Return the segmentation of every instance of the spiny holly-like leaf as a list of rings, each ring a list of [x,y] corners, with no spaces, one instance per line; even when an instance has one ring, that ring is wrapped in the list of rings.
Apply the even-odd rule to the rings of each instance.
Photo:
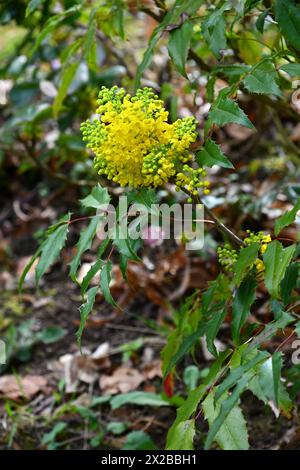
[[[232,329],[232,334],[235,344],[238,344],[239,340],[240,332],[247,318],[250,313],[250,308],[253,303],[255,299],[255,295],[257,284],[255,278],[248,278],[242,282],[235,295],[232,306],[232,313],[233,317],[231,325]]]
[[[218,165],[225,168],[234,168],[234,167],[227,157],[224,154],[216,143],[210,139],[207,139],[203,148],[196,154],[196,158],[199,165],[204,166],[212,167],[214,165]]]
[[[224,399],[221,403],[220,411],[215,418],[210,426],[210,429],[206,439],[205,446],[206,451],[212,446],[213,441],[217,439],[218,432],[222,429],[224,423],[226,427],[226,421],[229,417],[231,412],[238,406],[240,395],[244,392],[247,387],[248,383],[256,373],[253,371],[249,371],[241,378],[229,397]],[[236,412],[229,418],[233,421],[233,426],[239,426],[243,429],[242,421],[240,420],[234,421],[237,419]],[[224,445],[226,441],[224,443],[224,436],[221,443]],[[243,439],[243,443],[245,443],[245,439]]]
[[[169,54],[173,61],[176,68],[183,76],[187,78],[185,67],[191,40],[193,33],[193,26],[190,21],[186,21],[179,27],[170,32],[170,37],[168,47]]]
[[[283,228],[293,223],[295,220],[297,214],[300,209],[300,197],[297,202],[293,208],[289,211],[285,212],[281,217],[276,220],[275,224],[275,228],[274,232],[277,237],[278,235]]]
[[[202,23],[202,27],[203,35],[209,47],[217,58],[220,58],[220,51],[226,48],[227,44],[225,30],[226,32],[226,23],[224,17],[224,11],[230,8],[226,1],[223,6],[215,9]]]
[[[58,256],[66,241],[69,226],[68,223],[70,219],[70,214],[68,214],[60,221],[56,229],[49,234],[46,239],[43,243],[41,247],[40,259],[36,268],[36,284],[38,285],[41,278],[47,270],[54,262]]]
[[[234,267],[234,272],[235,274],[233,279],[233,283],[239,286],[244,277],[248,274],[249,269],[253,264],[257,258],[260,247],[259,243],[254,243],[240,250],[239,257]]]
[[[276,240],[269,244],[266,251],[263,255],[264,262],[265,266],[265,284],[268,291],[272,297],[277,298],[279,297],[279,290],[280,284],[285,274],[286,269],[290,262],[292,258],[295,251],[296,245],[292,245],[284,249],[282,245]]]
[[[93,240],[96,234],[98,225],[102,217],[100,216],[94,216],[87,227],[81,231],[79,240],[77,244],[77,252],[75,256],[70,264],[70,276],[73,281],[76,282],[76,275],[78,267],[81,261],[81,257],[84,252],[90,249]]]
[[[93,188],[90,194],[83,199],[81,200],[81,204],[85,207],[98,209],[106,205],[110,202],[110,196],[107,189],[102,187],[99,184]]]
[[[98,285],[94,287],[90,288],[87,293],[87,298],[86,302],[82,305],[81,306],[79,310],[80,312],[80,325],[78,331],[76,332],[77,340],[80,347],[81,345],[81,341],[82,335],[87,319],[93,308],[93,307],[98,289]]]
[[[249,450],[248,433],[245,419],[240,408],[237,403],[230,411],[216,434],[214,438],[222,450]],[[207,396],[202,405],[205,418],[208,420],[210,427],[219,415],[222,402],[229,396],[225,394],[215,403],[215,395],[212,390]]]
[[[300,51],[300,7],[296,4],[294,0],[275,0],[275,17],[280,29],[286,40],[289,44],[299,51]]]
[[[277,73],[273,64],[269,61],[264,61],[258,66],[254,66],[252,71],[249,72],[243,81],[245,88],[252,93],[263,94],[273,94],[279,96],[282,94],[277,82],[278,82],[278,78]]]
[[[251,122],[245,114],[239,107],[237,103],[231,99],[222,97],[221,99],[216,101],[213,105],[211,110],[209,114],[209,120],[219,126],[222,126],[229,123],[236,123],[252,129],[255,128]]]
[[[112,264],[110,260],[107,260],[103,266],[103,267],[100,274],[100,284],[101,290],[106,301],[110,304],[114,306],[116,306],[117,305],[110,292],[110,284],[111,276]]]
[[[222,365],[230,353],[228,349],[227,351],[222,352],[211,367],[209,373],[205,378],[203,384],[199,385],[195,390],[190,391],[187,397],[181,406],[177,409],[177,413],[176,418],[168,432],[167,438],[166,449],[173,447],[173,443],[176,439],[177,433],[181,423],[190,419],[191,415],[195,412],[197,408],[199,403],[202,399],[207,390],[209,389],[218,376],[218,374],[221,374],[223,370]]]

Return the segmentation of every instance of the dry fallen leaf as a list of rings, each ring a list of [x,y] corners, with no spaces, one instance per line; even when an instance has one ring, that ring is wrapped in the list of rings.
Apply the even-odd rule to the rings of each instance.
[[[43,390],[47,386],[47,381],[44,377],[35,375],[29,375],[22,377],[17,378],[13,375],[5,375],[0,378],[0,395],[2,396],[16,401],[20,401],[24,399],[29,400],[35,396],[39,392]]]
[[[141,383],[145,380],[145,377],[137,370],[125,365],[122,365],[115,370],[112,375],[102,375],[100,378],[99,383],[101,390],[105,393],[110,394],[125,393],[136,390]]]
[[[143,370],[143,374],[145,377],[145,379],[149,379],[150,380],[156,377],[162,377],[162,363],[160,359],[155,359],[157,360],[154,360],[150,363],[144,365]]]
[[[75,392],[80,381],[89,384],[95,383],[99,377],[99,370],[110,367],[110,360],[107,356],[109,352],[109,343],[106,342],[98,346],[98,347],[93,354],[79,355],[79,352],[75,355],[67,354],[60,358],[60,363],[63,364],[64,369],[65,389],[66,393],[71,393]]]

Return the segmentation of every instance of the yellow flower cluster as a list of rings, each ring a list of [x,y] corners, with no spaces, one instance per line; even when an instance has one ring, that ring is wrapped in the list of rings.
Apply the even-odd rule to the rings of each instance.
[[[193,158],[189,151],[190,146],[197,138],[196,127],[197,123],[195,119],[191,117],[180,119],[171,124],[167,123],[168,113],[165,109],[161,100],[149,88],[139,89],[134,97],[124,93],[124,89],[116,87],[109,89],[102,87],[99,94],[97,113],[101,116],[92,122],[88,121],[82,124],[81,128],[84,139],[95,154],[94,165],[98,172],[121,186],[144,187],[156,187],[162,185],[171,180],[175,181],[178,187],[187,187],[194,190],[203,186],[207,191],[209,183],[198,181],[205,173],[203,169],[194,170],[189,164]]]
[[[219,246],[218,251],[217,249],[220,264],[228,271],[232,271],[236,262],[238,258],[238,252],[230,247],[227,243],[223,248]],[[254,243],[260,243],[260,254],[262,255],[266,251],[268,244],[273,240],[269,234],[265,235],[262,231],[256,233],[249,230],[247,230],[248,236],[244,240],[245,245],[250,245]],[[264,271],[265,267],[263,261],[259,258],[257,258],[254,263],[257,273],[260,274]]]
[[[247,245],[251,245],[253,243],[260,243],[260,254],[263,255],[266,250],[268,245],[272,240],[271,236],[268,234],[266,235],[261,231],[257,233],[247,230],[248,235],[244,240],[244,241]],[[257,258],[254,264],[255,264],[256,269],[258,274],[260,274],[264,272],[265,268],[264,263],[261,259]]]

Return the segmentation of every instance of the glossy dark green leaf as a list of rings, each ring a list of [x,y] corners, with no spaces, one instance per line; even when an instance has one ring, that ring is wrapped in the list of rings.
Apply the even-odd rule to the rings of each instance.
[[[87,320],[93,308],[95,300],[96,295],[99,288],[100,287],[96,286],[91,288],[87,291],[87,298],[85,303],[81,305],[80,310],[79,308],[80,314],[80,325],[78,330],[76,333],[77,340],[80,347],[81,347],[81,340],[83,331]]]
[[[226,168],[234,168],[234,167],[227,157],[224,154],[216,143],[210,139],[207,139],[203,148],[196,154],[196,158],[197,162],[200,166],[206,166],[211,167],[217,165]]]
[[[290,45],[299,51],[300,51],[300,9],[299,5],[293,0],[275,0],[275,18],[278,23],[279,27],[287,42]]]
[[[299,278],[299,270],[300,266],[299,262],[292,262],[287,268],[283,279],[280,284],[280,289],[281,295],[284,305],[286,305],[290,303],[292,290],[296,287],[298,278]]]
[[[179,27],[170,32],[170,38],[168,44],[168,48],[169,54],[173,61],[176,68],[183,76],[187,78],[186,70],[185,67],[191,40],[193,33],[193,24],[189,21],[184,21],[184,23]]]
[[[100,275],[100,284],[101,290],[106,301],[110,304],[114,306],[117,306],[116,302],[113,298],[110,291],[110,284],[111,278],[112,264],[110,260],[107,260],[103,266]]]
[[[274,232],[276,236],[278,236],[281,230],[285,227],[293,223],[294,222],[297,215],[298,211],[300,211],[300,197],[294,206],[291,210],[284,213],[281,217],[276,220],[275,224],[275,228]]]
[[[251,129],[255,128],[251,122],[236,102],[228,98],[223,98],[215,102],[212,107],[210,111],[209,116],[210,121],[220,126],[230,123],[234,123],[242,125]]]
[[[91,248],[92,241],[96,235],[98,226],[102,216],[94,216],[91,220],[87,227],[81,231],[79,240],[76,246],[77,248],[77,252],[70,264],[70,276],[75,283],[76,279],[76,274],[79,266],[81,262],[81,257],[83,253]]]
[[[253,303],[255,299],[255,296],[257,284],[255,279],[251,277],[246,279],[242,282],[240,286],[237,290],[233,300],[232,309],[232,323],[231,323],[233,342],[238,345],[241,329],[245,323],[250,312],[250,308]]]
[[[40,258],[36,268],[36,284],[38,285],[41,278],[47,270],[54,262],[58,256],[61,250],[65,244],[69,227],[70,213],[62,219],[57,228],[48,235],[46,239],[43,243],[41,247]]]
[[[259,252],[260,246],[258,243],[254,243],[240,250],[239,257],[234,267],[234,274],[233,283],[239,286],[242,280],[245,278],[249,271],[249,269],[253,264],[257,258]]]
[[[268,291],[272,297],[277,298],[279,297],[279,292],[280,284],[283,278],[284,278],[285,272],[292,258],[295,251],[296,245],[292,245],[284,249],[282,245],[276,240],[269,244],[266,251],[263,255],[264,262],[265,266],[265,284]]]

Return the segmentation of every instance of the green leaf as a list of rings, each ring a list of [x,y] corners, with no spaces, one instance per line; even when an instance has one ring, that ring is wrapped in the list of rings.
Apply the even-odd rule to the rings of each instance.
[[[234,167],[227,157],[223,153],[220,148],[215,142],[210,139],[207,139],[204,146],[196,155],[196,159],[198,164],[202,166],[206,166],[211,167],[214,165],[218,165],[225,168],[234,168]]]
[[[243,80],[243,83],[246,89],[252,93],[263,94],[273,94],[277,96],[281,96],[281,91],[278,85],[278,76],[275,68],[271,61],[264,61],[259,65],[255,65],[252,69]]]
[[[156,447],[153,441],[149,435],[143,431],[131,431],[126,437],[126,441],[123,447],[122,446],[122,450],[154,450],[157,448]]]
[[[151,62],[156,45],[162,34],[169,24],[176,24],[180,20],[180,16],[184,13],[191,15],[195,13],[202,4],[204,0],[176,0],[174,4],[168,11],[165,15],[162,20],[159,24],[154,30],[148,43],[148,46],[144,54],[142,61],[139,65],[137,69],[135,83],[135,90],[139,87],[141,78],[144,71],[150,64]]]
[[[38,35],[33,46],[29,52],[29,56],[32,56],[36,51],[40,45],[47,36],[54,31],[54,30],[59,24],[65,20],[65,18],[80,11],[81,10],[83,5],[77,5],[72,6],[68,9],[57,15],[55,15],[49,18],[45,24],[44,28],[42,30]]]
[[[82,335],[87,319],[93,308],[93,307],[98,289],[98,285],[94,287],[90,288],[87,293],[87,299],[85,303],[79,308],[80,314],[80,325],[78,330],[76,333],[77,340],[80,347],[81,347],[81,341]]]
[[[79,38],[73,42],[63,49],[63,50],[60,57],[61,62],[63,65],[67,63],[75,54],[82,45],[83,41],[83,38]]]
[[[279,405],[279,391],[280,387],[281,371],[283,362],[282,353],[280,352],[275,352],[272,356],[272,361],[273,379],[274,393],[275,403],[278,407]]]
[[[113,306],[117,306],[116,302],[113,298],[110,292],[110,284],[111,276],[112,264],[110,260],[107,260],[103,266],[100,275],[100,284],[101,290],[106,301]]]
[[[152,393],[139,391],[136,391],[117,395],[111,399],[111,406],[113,410],[119,408],[124,405],[131,404],[141,406],[171,406],[169,402],[165,400],[159,395]]]
[[[41,252],[41,247],[39,247],[35,254],[34,254],[25,267],[20,277],[18,284],[18,290],[19,294],[21,293],[25,279],[27,275],[37,258],[40,256]]]
[[[215,340],[221,325],[227,313],[227,309],[226,307],[222,309],[217,311],[213,310],[211,319],[208,321],[206,331],[206,340],[208,351],[216,357],[218,356],[218,353],[215,346],[214,341]]]
[[[256,21],[256,27],[259,32],[263,34],[264,27],[266,18],[268,15],[269,14],[269,10],[265,10],[265,11],[261,13],[258,17]]]
[[[280,284],[280,289],[281,295],[284,305],[286,305],[290,303],[292,290],[296,287],[299,273],[299,266],[300,268],[299,262],[294,262],[289,265],[286,270],[285,275],[283,279]]]
[[[295,251],[296,245],[292,245],[284,249],[282,245],[276,240],[268,244],[267,251],[263,254],[263,258],[265,266],[265,284],[268,291],[272,297],[277,298],[279,297],[279,290],[280,284],[285,274],[286,269],[292,258]]]
[[[271,358],[262,364],[259,369],[258,373],[259,384],[264,396],[268,402],[272,401],[273,402],[287,413],[288,413],[293,405],[285,388],[283,384],[280,379],[280,376],[282,364],[282,353],[275,353],[275,359]]]
[[[58,341],[66,335],[66,330],[58,326],[50,326],[45,328],[36,335],[37,339],[45,344],[50,344]]]
[[[81,257],[84,252],[90,249],[93,240],[96,234],[98,226],[102,216],[94,216],[91,220],[89,224],[85,229],[81,231],[80,235],[79,240],[76,246],[77,248],[77,252],[75,256],[70,264],[70,276],[73,281],[76,282],[76,274],[81,261]]]
[[[193,33],[193,24],[189,21],[185,21],[180,27],[175,29],[170,32],[170,38],[168,44],[168,50],[169,54],[173,61],[176,68],[183,76],[187,78],[185,67],[186,63],[191,40]]]
[[[176,418],[168,432],[167,437],[166,450],[175,447],[173,443],[177,440],[178,431],[180,427],[180,423],[189,420],[190,416],[196,411],[199,403],[208,389],[209,389],[216,380],[219,374],[220,376],[224,368],[221,369],[223,363],[231,352],[228,350],[221,353],[217,359],[211,367],[209,373],[205,378],[202,384],[195,389],[189,392],[188,396],[181,406],[177,409],[177,413]]]
[[[102,242],[98,250],[97,256],[98,258],[96,262],[92,265],[90,269],[85,276],[82,281],[81,287],[81,291],[82,295],[85,293],[88,287],[90,282],[93,278],[101,269],[104,263],[104,262],[101,258],[104,253],[110,242],[110,238],[105,238]]]
[[[219,7],[214,10],[212,14],[209,15],[207,19],[202,22],[202,27],[203,35],[206,41],[208,46],[212,51],[217,58],[220,59],[220,52],[222,49],[226,49],[227,45],[226,36],[226,22],[224,16],[224,12],[230,8],[226,1],[225,3],[221,8]]]
[[[201,373],[198,367],[194,365],[189,365],[191,366],[186,367],[183,374],[183,380],[188,390],[192,390],[196,388],[198,380],[201,375]]]
[[[175,438],[169,445],[167,450],[194,450],[193,441],[195,434],[195,422],[194,418],[189,420],[183,421],[178,424],[176,433]]]
[[[288,44],[289,44],[299,51],[300,51],[300,8],[295,4],[294,0],[275,0],[275,18],[278,23],[280,29]]]
[[[229,78],[235,81],[239,80],[240,77],[251,70],[251,68],[249,65],[241,64],[231,64],[229,65],[219,65],[214,68],[215,73],[224,75]]]
[[[119,252],[127,258],[130,259],[134,260],[138,260],[140,259],[137,255],[135,251],[133,241],[130,237],[128,232],[127,227],[125,228],[120,225],[118,225],[115,232],[115,236],[113,240],[113,244],[118,248]]]
[[[41,278],[47,270],[54,262],[58,256],[61,250],[65,244],[69,227],[70,213],[61,220],[56,229],[49,234],[44,242],[42,243],[40,257],[38,264],[36,268],[36,285],[38,285]]]
[[[93,188],[90,194],[83,199],[81,201],[82,206],[90,208],[100,209],[102,205],[107,205],[110,201],[110,196],[107,189],[102,187],[99,184]]]
[[[67,425],[67,423],[65,422],[59,422],[55,424],[53,428],[49,433],[45,433],[43,436],[42,440],[42,444],[49,444],[53,442],[60,433],[66,429]]]
[[[251,350],[247,348],[244,352],[244,354],[242,357],[243,364],[239,366],[232,369],[227,376],[223,381],[218,387],[216,391],[216,399],[218,400],[224,393],[229,391],[232,387],[236,385],[244,375],[253,369],[254,370],[260,363],[265,362],[269,355],[266,351],[258,351],[257,348]]]
[[[284,213],[281,217],[276,220],[275,225],[275,231],[274,229],[275,236],[279,236],[278,235],[283,228],[293,223],[294,222],[298,212],[300,209],[300,198],[299,198],[295,205],[291,210]]]
[[[26,11],[25,16],[27,17],[41,5],[43,4],[45,0],[30,0],[26,8]]]
[[[87,28],[87,32],[85,37],[84,46],[84,56],[87,63],[90,68],[95,71],[97,67],[96,66],[96,43],[95,38],[96,28],[97,26],[95,17],[97,10],[97,8],[95,8],[91,11]]]
[[[232,329],[232,334],[233,340],[236,345],[239,343],[239,338],[241,329],[245,323],[247,318],[250,313],[250,308],[253,303],[255,299],[255,296],[257,284],[255,278],[248,278],[242,282],[235,295],[232,306],[232,313],[233,317],[231,325]]]
[[[53,113],[55,118],[57,117],[60,110],[63,102],[67,94],[69,87],[70,86],[79,65],[79,62],[74,63],[66,64],[63,69],[62,74],[61,80],[57,95],[56,96],[53,103]]]
[[[214,439],[223,450],[249,450],[248,433],[245,419],[240,408],[237,404],[232,407],[215,436]],[[215,396],[214,391],[211,391],[203,402],[202,406],[205,418],[207,419],[210,427],[212,427],[212,425],[220,413],[222,403],[226,399],[228,395],[223,395],[215,404]]]
[[[298,63],[289,63],[280,67],[280,70],[282,70],[287,73],[292,77],[300,77],[300,64]]]
[[[249,269],[255,261],[258,255],[260,247],[260,243],[254,243],[240,250],[239,257],[234,267],[234,273],[233,283],[238,286],[240,285],[241,281],[245,278],[249,271]]]
[[[172,369],[191,349],[205,332],[207,326],[202,324],[194,333],[185,337],[179,337],[177,344],[177,350],[173,351],[169,350],[170,356],[171,356],[169,362],[166,362],[164,358],[165,369],[163,367],[163,372],[164,378]],[[174,343],[169,343],[169,347],[170,346],[174,345]],[[164,351],[166,352],[166,348]]]
[[[222,126],[229,123],[236,123],[242,125],[251,129],[254,129],[254,126],[245,114],[239,107],[237,103],[231,99],[222,97],[213,104],[209,114],[209,120],[219,126]]]
[[[214,419],[210,427],[210,429],[206,439],[204,450],[208,450],[211,446],[212,442],[215,440],[218,433],[221,429],[224,423],[226,427],[226,418],[232,419],[230,414],[237,406],[241,395],[247,387],[249,381],[255,374],[255,372],[251,371],[243,375],[229,397],[221,401],[221,407],[216,419]],[[233,415],[233,421],[236,414],[235,412]],[[223,439],[222,441],[223,445],[224,443]]]

